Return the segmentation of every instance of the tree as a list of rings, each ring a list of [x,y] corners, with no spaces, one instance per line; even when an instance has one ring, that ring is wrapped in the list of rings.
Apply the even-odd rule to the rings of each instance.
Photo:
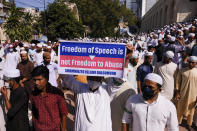
[[[125,5],[123,6],[122,7],[119,3],[119,0],[71,0],[69,1],[74,2],[76,3],[79,10],[80,16],[81,21],[82,19],[83,24],[90,27],[91,31],[90,36],[95,37],[115,36],[116,35],[116,31],[115,33],[114,29],[119,26],[119,22],[123,17],[123,21],[129,23],[127,24],[132,25],[136,23],[135,17],[131,10],[126,9]]]
[[[66,38],[71,39],[76,38],[82,36],[84,32],[84,29],[82,23],[76,19],[71,11],[63,2],[59,1],[56,1],[50,4],[49,5],[45,13],[43,11],[41,14],[41,23],[42,31],[44,34],[44,16],[46,13],[46,19],[47,31],[46,35],[48,36],[49,40],[56,40],[57,38],[68,39]]]
[[[12,4],[11,6],[10,15],[7,19],[7,20],[4,26],[6,34],[8,35],[12,42],[14,42],[14,40],[30,41],[29,40],[31,39],[32,35],[32,29],[33,31],[32,24],[32,19],[31,15],[27,13],[23,13],[20,8],[18,8],[14,5],[16,4]]]

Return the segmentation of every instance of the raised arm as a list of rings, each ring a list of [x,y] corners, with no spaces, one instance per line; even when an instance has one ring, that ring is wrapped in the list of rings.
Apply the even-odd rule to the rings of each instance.
[[[69,75],[63,74],[65,75],[60,75],[60,76],[62,79],[62,87],[66,87],[70,89],[76,93],[78,93],[82,92],[84,88],[88,88],[88,84],[85,84],[80,82],[75,79],[73,75]]]

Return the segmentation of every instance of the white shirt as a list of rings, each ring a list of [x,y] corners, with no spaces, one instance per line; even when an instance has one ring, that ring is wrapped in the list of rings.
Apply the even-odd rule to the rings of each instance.
[[[136,77],[137,79],[136,75],[136,71],[134,67],[129,63],[128,66],[128,68],[125,68],[124,71],[124,78],[127,79],[130,84],[137,90],[137,81]]]
[[[56,54],[52,49],[51,54],[51,62],[55,62],[55,58]]]
[[[159,62],[155,67],[155,68],[154,72],[158,74],[162,77],[163,81],[162,89],[161,94],[161,95],[165,97],[169,100],[171,100],[172,99],[174,94],[175,78],[175,74],[177,70],[177,64],[176,64],[172,62],[168,64],[165,64],[161,62]]]
[[[89,90],[89,85],[87,84],[81,83],[75,80],[76,79],[72,76],[66,75],[62,75],[63,85],[73,90],[77,95],[77,99],[76,114],[74,131],[112,131],[111,113],[110,104],[110,95],[108,91],[107,90],[107,86],[102,85],[102,86],[99,87],[97,91],[93,92]]]
[[[49,63],[51,64],[46,65],[48,69],[49,69],[49,82],[52,86],[57,87],[58,86],[57,81],[56,71],[58,70],[58,65],[56,63],[52,62]],[[40,65],[45,65],[42,61],[42,64]]]
[[[10,69],[8,70],[12,69],[16,69],[18,62],[19,64],[20,57],[18,53],[16,52],[9,52],[6,56],[5,64],[4,65],[4,69]]]
[[[43,52],[42,51],[38,53],[37,52],[34,54],[34,58],[35,66],[41,65],[41,64],[43,61]]]
[[[149,104],[143,100],[143,97],[140,93],[139,95],[135,95],[130,97],[127,101],[125,108],[125,111],[123,116],[122,123],[130,123],[132,117],[133,122],[132,127],[133,131],[164,131],[164,130],[167,126],[167,131],[178,131],[178,123],[176,109],[174,105],[168,100],[164,97],[160,95],[158,97],[156,101],[151,104]]]

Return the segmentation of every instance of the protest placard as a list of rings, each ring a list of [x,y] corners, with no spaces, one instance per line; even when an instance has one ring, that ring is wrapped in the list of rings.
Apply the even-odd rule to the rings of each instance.
[[[58,56],[59,64],[58,62],[59,68],[59,73],[62,74],[84,75],[93,76],[102,76],[117,77],[122,78],[123,76],[124,64],[124,60],[126,53],[126,51],[125,44],[121,43],[104,43],[84,42],[79,42],[67,41],[65,42],[61,42],[59,48],[59,52]]]

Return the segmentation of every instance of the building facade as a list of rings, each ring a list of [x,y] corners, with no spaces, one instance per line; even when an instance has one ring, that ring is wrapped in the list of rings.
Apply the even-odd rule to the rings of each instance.
[[[159,28],[172,23],[177,22],[183,22],[191,19],[197,16],[197,0],[160,0],[143,16],[142,21],[142,25],[141,30],[142,32],[151,30],[157,28]]]

